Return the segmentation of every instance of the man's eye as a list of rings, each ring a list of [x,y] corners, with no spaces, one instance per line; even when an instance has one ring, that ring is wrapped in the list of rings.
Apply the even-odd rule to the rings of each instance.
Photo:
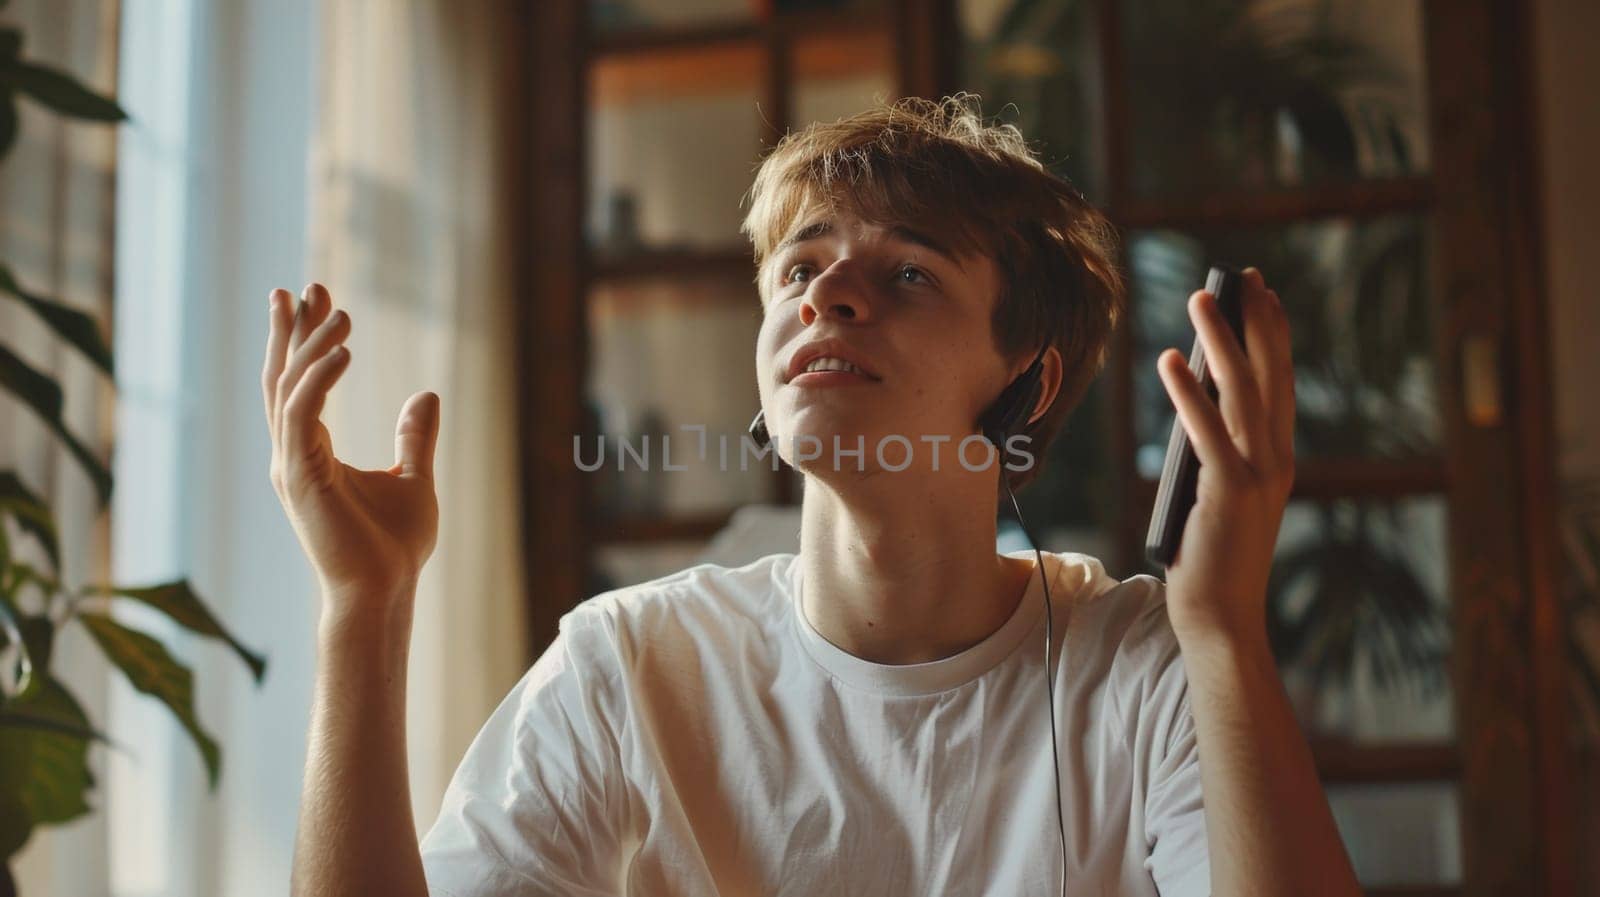
[[[934,281],[925,271],[913,265],[903,265],[895,274],[904,282],[909,284],[922,283],[931,285]],[[783,280],[783,285],[808,282],[814,273],[813,266],[805,263],[798,263],[790,267]]]

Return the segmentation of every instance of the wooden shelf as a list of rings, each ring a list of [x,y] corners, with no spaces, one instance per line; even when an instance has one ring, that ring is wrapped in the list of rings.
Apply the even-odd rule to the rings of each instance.
[[[800,36],[833,35],[845,36],[887,31],[891,26],[890,17],[882,4],[863,9],[822,10],[785,13],[768,19],[740,18],[685,25],[646,26],[611,29],[594,32],[591,37],[591,56],[596,59],[614,59],[674,50],[699,50],[733,44],[762,42],[774,34],[785,39]]]
[[[754,19],[730,19],[689,25],[635,26],[594,31],[591,38],[591,57],[596,60],[607,60],[665,51],[710,49],[732,44],[759,42],[763,34],[762,22]]]
[[[591,257],[592,282],[608,284],[653,277],[676,276],[736,277],[753,284],[756,271],[752,251],[747,246],[719,250],[645,250],[625,256],[597,254]]]
[[[834,78],[883,73],[886,59],[893,59],[894,43],[887,16],[879,10],[852,15],[838,11],[783,15],[769,24],[749,20],[696,26],[635,29],[597,37],[590,65],[590,97],[593,106],[601,108],[693,96],[712,96],[740,91],[760,92],[774,53],[794,54],[795,78]]]
[[[1430,209],[1434,201],[1433,182],[1427,177],[1408,177],[1313,185],[1273,191],[1228,193],[1191,198],[1157,199],[1131,199],[1107,210],[1113,222],[1126,229],[1225,227],[1246,227],[1282,224],[1332,217],[1363,218],[1395,213],[1420,213]]]
[[[1450,484],[1444,459],[1425,458],[1396,460],[1372,459],[1334,459],[1302,461],[1298,462],[1291,500],[1328,501],[1341,499],[1381,501],[1446,493]],[[1157,480],[1141,477],[1136,480],[1134,488],[1135,497],[1146,510],[1153,506],[1158,484]]]
[[[1457,749],[1453,744],[1434,742],[1359,743],[1332,739],[1313,739],[1311,745],[1320,776],[1325,784],[1396,784],[1453,781],[1459,777],[1460,769]]]
[[[844,78],[875,74],[893,75],[894,43],[892,34],[884,27],[860,27],[840,32],[807,32],[797,37],[794,43],[792,84],[796,90],[803,90],[808,81]]]
[[[648,55],[636,55],[598,60],[589,69],[589,96],[591,109],[652,105],[686,97],[711,98],[746,95],[759,96],[767,61],[766,47],[758,42],[718,43],[704,48],[657,50]],[[759,118],[756,109],[752,108],[750,136],[754,139],[758,133]]]

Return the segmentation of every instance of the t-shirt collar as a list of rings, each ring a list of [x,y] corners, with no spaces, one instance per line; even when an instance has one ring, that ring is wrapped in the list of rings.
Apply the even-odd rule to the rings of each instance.
[[[831,643],[815,630],[804,614],[800,603],[803,581],[803,565],[798,552],[792,559],[788,576],[790,616],[795,633],[803,648],[827,673],[846,684],[879,694],[908,696],[932,694],[956,688],[979,678],[1017,650],[1023,638],[1036,629],[1043,615],[1041,582],[1037,572],[1030,576],[1027,591],[1009,618],[984,640],[952,656],[928,662],[901,665],[876,663],[856,656]],[[1058,592],[1057,579],[1060,561],[1049,552],[1043,552],[1046,573],[1051,576],[1052,594]],[[1004,553],[1007,557],[1020,558],[1034,556],[1033,548]]]

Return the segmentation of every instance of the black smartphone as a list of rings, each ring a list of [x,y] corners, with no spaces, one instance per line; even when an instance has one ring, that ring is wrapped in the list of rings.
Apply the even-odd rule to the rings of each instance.
[[[1200,463],[1179,418],[1175,415],[1146,542],[1146,555],[1151,562],[1162,567],[1169,567],[1177,556],[1184,526],[1195,501]],[[1228,267],[1212,266],[1204,289],[1216,298],[1218,307],[1242,347],[1244,343],[1241,294],[1243,282],[1240,271]],[[1217,399],[1217,392],[1200,339],[1197,334],[1190,356],[1189,367],[1214,403]]]

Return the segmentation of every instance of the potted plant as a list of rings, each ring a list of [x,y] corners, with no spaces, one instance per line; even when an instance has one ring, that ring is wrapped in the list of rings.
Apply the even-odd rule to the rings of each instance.
[[[111,609],[127,602],[155,609],[189,631],[226,643],[250,669],[259,684],[266,660],[245,647],[216,619],[185,579],[137,586],[96,584],[71,589],[59,579],[61,551],[51,507],[12,470],[0,469],[0,897],[14,897],[16,890],[9,863],[38,826],[63,824],[92,811],[87,798],[95,783],[87,761],[91,742],[110,743],[86,716],[78,701],[51,672],[50,661],[57,634],[65,625],[79,625],[136,689],[167,705],[197,745],[213,788],[220,772],[221,750],[197,720],[193,704],[193,675],[160,641],[114,618]],[[23,34],[15,27],[0,27],[0,160],[10,152],[18,137],[17,100],[34,102],[70,118],[107,123],[123,121],[127,116],[114,100],[93,93],[69,75],[22,58]],[[109,468],[69,431],[62,418],[63,394],[59,383],[27,363],[0,340],[0,388],[34,412],[41,424],[65,445],[93,482],[102,513],[109,502],[113,484]],[[0,259],[0,301],[17,301],[109,378],[114,374],[112,355],[93,318],[79,310],[26,288]]]

